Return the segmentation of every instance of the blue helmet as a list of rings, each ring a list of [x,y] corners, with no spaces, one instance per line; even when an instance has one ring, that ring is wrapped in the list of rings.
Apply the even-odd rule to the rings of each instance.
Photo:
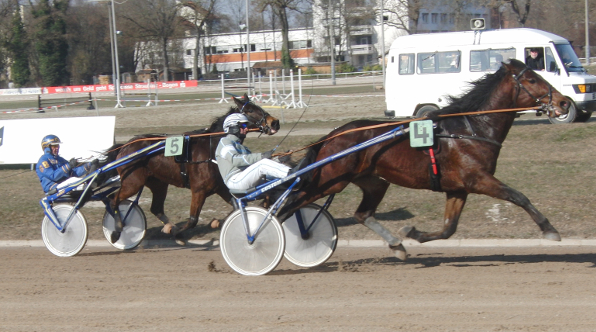
[[[46,135],[42,140],[41,147],[42,145],[42,150],[44,150],[51,145],[55,145],[60,144],[62,143],[59,138],[55,135]]]

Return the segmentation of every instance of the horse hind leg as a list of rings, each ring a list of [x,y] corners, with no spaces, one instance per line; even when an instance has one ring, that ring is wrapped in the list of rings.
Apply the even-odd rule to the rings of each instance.
[[[389,247],[397,258],[403,261],[407,260],[407,252],[404,246],[403,246],[401,238],[393,236],[390,231],[383,226],[374,218],[374,214],[378,206],[382,200],[389,186],[389,183],[377,177],[368,177],[356,180],[353,183],[359,186],[363,193],[363,198],[357,210],[354,215],[357,221],[361,223],[380,236],[388,243]]]
[[[464,207],[468,194],[465,192],[453,192],[445,194],[447,197],[444,218],[443,229],[439,232],[435,232],[431,233],[418,231],[414,226],[405,226],[400,229],[398,233],[401,236],[411,238],[421,243],[439,239],[446,239],[450,237],[455,233],[461,213]]]

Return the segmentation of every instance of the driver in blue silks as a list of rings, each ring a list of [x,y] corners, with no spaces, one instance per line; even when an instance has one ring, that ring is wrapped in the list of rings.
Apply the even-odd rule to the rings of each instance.
[[[44,153],[40,158],[36,166],[36,172],[40,180],[42,188],[46,193],[51,190],[64,187],[71,183],[78,181],[84,175],[92,172],[96,170],[98,166],[98,159],[77,167],[78,162],[73,157],[69,162],[59,156],[60,143],[62,143],[58,137],[54,135],[47,135],[42,140],[41,146]]]

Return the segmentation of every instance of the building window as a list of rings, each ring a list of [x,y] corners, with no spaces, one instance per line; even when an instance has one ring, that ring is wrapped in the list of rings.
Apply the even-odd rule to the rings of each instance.
[[[431,16],[431,23],[433,24],[437,24],[438,22],[438,14],[436,13],[432,13]]]
[[[428,13],[422,13],[421,15],[422,19],[422,23],[423,23],[427,24],[428,22]]]
[[[445,13],[443,13],[441,14],[440,23],[445,24],[447,23],[447,14]]]
[[[189,56],[190,56],[194,53],[192,52],[193,50],[192,49],[187,49],[186,51],[186,55]]]

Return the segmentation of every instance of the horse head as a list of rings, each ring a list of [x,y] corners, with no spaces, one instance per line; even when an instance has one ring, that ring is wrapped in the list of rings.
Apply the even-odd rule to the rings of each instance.
[[[240,99],[233,97],[233,99],[237,106],[238,110],[242,113],[247,116],[250,121],[260,128],[261,131],[268,135],[273,135],[278,132],[280,127],[279,120],[268,113],[259,106],[251,102],[247,94],[244,94],[243,99]]]
[[[551,85],[541,76],[528,67],[523,62],[513,59],[508,63],[502,63],[513,79],[516,85],[516,103],[517,107],[524,107],[541,106],[542,110],[546,112],[549,117],[556,117],[562,115],[567,114],[571,102]]]

